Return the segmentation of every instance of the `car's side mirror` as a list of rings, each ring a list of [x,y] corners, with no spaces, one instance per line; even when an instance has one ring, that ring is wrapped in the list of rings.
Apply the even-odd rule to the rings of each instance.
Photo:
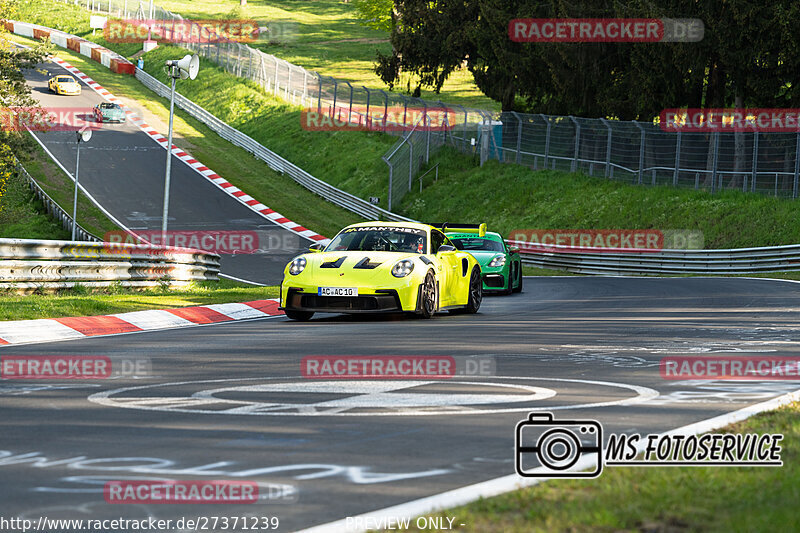
[[[456,250],[457,249],[453,246],[444,244],[445,245],[440,246],[437,253],[448,252],[452,252]]]
[[[309,251],[312,252],[320,252],[324,250],[325,246],[319,243],[314,243],[309,246]]]
[[[508,249],[510,253],[519,253],[520,250],[519,247],[515,246],[509,246]]]

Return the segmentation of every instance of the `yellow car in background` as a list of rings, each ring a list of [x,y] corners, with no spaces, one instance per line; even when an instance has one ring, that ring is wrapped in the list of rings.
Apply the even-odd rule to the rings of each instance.
[[[79,95],[81,92],[81,86],[73,77],[66,75],[59,75],[51,78],[48,82],[48,87],[50,91],[60,95]]]
[[[281,308],[290,320],[309,320],[315,312],[344,313],[409,312],[428,318],[443,310],[477,313],[482,301],[482,282],[480,265],[471,254],[457,250],[441,230],[426,224],[375,221],[347,226],[324,248],[319,244],[311,245],[310,252],[297,256],[286,266],[281,287]]]

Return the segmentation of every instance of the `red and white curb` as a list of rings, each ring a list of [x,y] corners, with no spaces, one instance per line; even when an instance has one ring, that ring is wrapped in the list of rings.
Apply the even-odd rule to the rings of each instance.
[[[310,240],[325,244],[330,243],[329,239],[290,220],[234,186],[210,169],[173,144],[172,149],[173,155],[185,163],[201,175],[212,182],[220,189],[250,209],[273,223]],[[81,71],[67,62],[57,57],[51,57],[53,61],[77,77],[107,101],[119,104],[125,111],[130,121],[151,138],[165,149],[167,148],[167,139],[139,117],[120,100],[103,87]]]
[[[238,303],[229,303],[158,310],[136,311],[109,315],[13,321],[0,321],[0,345],[12,345],[59,341],[79,338],[168,329],[260,318],[276,317],[284,315],[283,311],[278,311],[278,299],[269,299]]]

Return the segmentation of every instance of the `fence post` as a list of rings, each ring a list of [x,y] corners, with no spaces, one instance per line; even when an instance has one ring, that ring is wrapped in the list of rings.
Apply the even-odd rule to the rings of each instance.
[[[381,94],[382,92],[384,96],[384,114],[382,124],[383,122],[383,130],[384,134],[386,132],[386,128],[388,112],[388,95],[384,90],[380,90]]]
[[[388,160],[387,163],[389,166],[389,178],[388,201],[388,210],[391,211],[392,207],[392,197],[393,175],[393,166]]]
[[[305,106],[305,99],[307,98],[308,84],[308,71],[304,69],[303,70],[304,75],[303,84],[303,92],[301,98],[301,106]]]
[[[409,168],[408,187],[408,191],[411,191],[413,175],[413,158],[414,146],[412,141],[408,143],[410,149],[409,152]]]
[[[289,102],[289,93],[291,85],[291,78],[292,68],[291,64],[287,62],[287,67],[288,73],[287,82],[285,86],[285,95],[284,99]],[[294,103],[293,100],[292,103]]]
[[[751,188],[751,192],[755,192],[756,188],[757,176],[758,149],[759,143],[759,135],[758,131],[754,131],[753,157],[752,171]]]
[[[798,177],[800,173],[800,131],[796,135],[796,140],[795,163],[794,171],[793,192],[793,198],[797,199],[798,195]]]
[[[550,142],[551,128],[551,124],[548,118],[547,118],[542,114],[538,115],[546,122],[546,138],[545,142],[544,163],[544,168],[547,169]]]
[[[641,133],[640,141],[639,160],[638,168],[637,183],[641,185],[642,181],[644,161],[645,132],[644,128],[638,122],[634,121],[634,123],[639,129]]]
[[[322,75],[318,73],[319,88],[318,89],[318,107],[317,111],[318,115],[321,113],[321,109],[322,87]]]
[[[676,151],[675,166],[673,174],[673,186],[676,187],[678,182],[678,178],[680,165],[681,136],[681,131],[678,131],[676,141]]]
[[[368,88],[362,85],[362,88],[365,90],[367,97],[365,116],[365,124],[367,128],[371,131],[372,129],[371,124],[371,120],[369,111],[370,107],[371,94]]]
[[[717,186],[717,170],[718,166],[717,163],[718,159],[719,139],[719,134],[720,133],[716,132],[712,135],[714,136],[713,145],[714,149],[712,162],[712,193],[716,192]]]
[[[336,79],[335,78],[331,78],[334,84],[334,95],[332,107],[332,116],[336,116],[336,108],[338,93],[338,83]]]
[[[429,157],[431,138],[431,128],[430,119],[426,114],[423,118],[423,124],[426,128],[426,144],[425,161],[426,165],[429,161]],[[800,139],[800,136],[797,138]]]
[[[351,121],[351,117],[353,100],[353,88],[350,82],[345,81],[345,82],[348,86],[350,90],[349,100],[348,115],[348,125]]]
[[[522,121],[520,117],[517,112],[512,111],[511,114],[516,118],[518,122],[517,135],[516,154],[515,163],[520,165],[521,159],[521,148],[522,126]]]
[[[571,172],[575,172],[577,168],[578,159],[579,155],[580,131],[580,123],[573,116],[569,116],[570,120],[575,124],[575,134],[574,155],[573,160],[571,164]]]
[[[611,161],[611,149],[612,131],[611,127],[606,119],[600,118],[601,122],[605,125],[608,131],[607,136],[606,158],[605,165],[605,177],[610,179]]]

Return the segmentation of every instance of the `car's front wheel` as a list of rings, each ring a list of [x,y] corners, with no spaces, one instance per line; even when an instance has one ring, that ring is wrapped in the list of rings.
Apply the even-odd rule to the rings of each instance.
[[[482,302],[482,283],[480,271],[476,266],[472,272],[469,285],[469,293],[468,302],[465,308],[466,313],[477,313]]]
[[[314,312],[310,311],[306,311],[286,310],[285,313],[287,317],[293,320],[300,321],[306,321],[310,320],[313,316]]]
[[[513,289],[513,292],[517,293],[521,293],[523,290],[523,278],[522,267],[521,262],[518,268],[518,286]]]
[[[424,318],[431,318],[435,314],[437,301],[436,288],[436,284],[434,276],[432,272],[428,272],[420,289],[420,300],[418,314]]]

